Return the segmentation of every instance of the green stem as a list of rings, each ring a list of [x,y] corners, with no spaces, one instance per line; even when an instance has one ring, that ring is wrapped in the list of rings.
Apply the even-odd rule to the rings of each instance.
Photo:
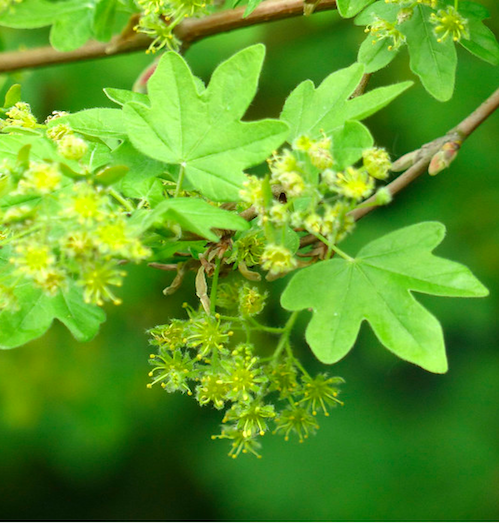
[[[306,370],[301,363],[294,355],[292,351],[291,345],[290,344],[288,339],[287,342],[285,346],[286,350],[287,353],[289,357],[295,364],[299,369],[305,376],[310,377],[309,373]]]
[[[185,168],[183,164],[180,164],[180,169],[177,183],[174,195],[175,198],[179,197],[179,196],[181,192],[184,178],[185,174]]]
[[[290,316],[283,329],[284,329],[275,351],[273,359],[277,359],[280,355],[285,347],[287,342],[289,341],[289,337],[294,324],[298,316],[299,311],[294,311]]]
[[[331,242],[327,240],[324,236],[319,233],[313,233],[313,235],[326,245],[328,248],[328,253],[325,259],[329,259],[331,256],[331,252],[329,251],[333,251],[340,256],[346,260],[350,262],[354,262],[354,258],[351,257]]]
[[[276,327],[276,328],[263,325],[258,322],[253,318],[249,317],[251,318],[248,318],[249,322],[258,330],[264,331],[265,332],[277,334],[281,334],[285,331],[285,327]]]
[[[109,194],[124,207],[127,211],[132,212],[135,210],[135,209],[130,202],[121,196],[118,192],[111,188],[109,190]]]
[[[212,284],[210,295],[210,312],[212,315],[215,313],[216,303],[217,290],[220,268],[221,260],[217,255],[215,265],[215,271],[213,275]]]

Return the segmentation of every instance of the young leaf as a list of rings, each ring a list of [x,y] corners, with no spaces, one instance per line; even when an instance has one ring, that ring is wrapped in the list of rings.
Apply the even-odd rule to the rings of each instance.
[[[63,15],[58,16],[53,23],[50,34],[50,44],[57,50],[61,52],[68,52],[76,49],[85,44],[92,35],[93,10],[94,6],[83,3],[79,10]]]
[[[100,324],[105,321],[105,313],[97,306],[84,303],[81,289],[73,284],[68,289],[62,290],[54,297],[47,296],[42,290],[29,285],[18,286],[15,291],[18,301],[19,309],[13,312],[6,310],[0,311],[0,349],[7,349],[17,347],[41,336],[49,329],[55,318],[61,321],[79,342],[88,341],[94,337],[98,331]]]
[[[255,93],[264,55],[264,46],[256,45],[238,53],[220,65],[214,72],[209,86],[200,93],[192,74],[183,58],[172,52],[165,53],[148,83],[148,89],[151,107],[137,102],[129,102],[123,107],[125,123],[130,140],[137,149],[150,157],[164,162],[183,166],[187,178],[195,188],[208,198],[218,201],[230,201],[239,200],[239,192],[245,179],[243,169],[259,164],[284,141],[288,131],[287,124],[273,120],[265,120],[257,122],[240,122]]]
[[[440,101],[448,101],[452,96],[454,89],[457,61],[457,56],[453,39],[449,38],[439,43],[434,33],[434,26],[430,22],[430,8],[423,6],[415,6],[412,18],[400,25],[400,31],[406,35],[410,56],[410,66],[412,71],[419,76],[423,85],[430,94]]]
[[[364,65],[356,63],[349,67],[333,73],[324,80],[319,87],[315,88],[313,83],[309,80],[301,83],[288,97],[281,114],[281,119],[290,125],[290,132],[287,139],[289,143],[301,135],[308,135],[312,138],[319,138],[322,133],[331,134],[333,130],[343,126],[347,120],[362,119],[381,109],[413,84],[410,82],[405,82],[386,87],[376,89],[349,101],[350,96],[358,85],[364,72]]]
[[[109,99],[117,104],[123,106],[126,102],[136,101],[149,106],[149,100],[147,95],[145,94],[123,89],[113,88],[105,88],[104,92]]]
[[[400,229],[372,242],[362,249],[356,258],[350,261],[336,257],[332,260],[318,263],[295,274],[282,295],[281,302],[283,307],[289,310],[313,309],[314,313],[306,332],[306,339],[318,359],[325,363],[335,363],[345,356],[353,346],[362,322],[367,319],[382,344],[399,357],[432,372],[443,373],[448,369],[442,330],[438,320],[412,297],[411,291],[442,296],[467,297],[479,297],[488,295],[487,289],[462,265],[433,255],[432,250],[440,244],[445,234],[445,226],[436,222],[426,222]]]
[[[117,0],[98,0],[98,1],[95,7],[93,18],[93,32],[97,40],[106,42],[110,40],[113,34],[113,26],[117,8]]]
[[[9,108],[13,106],[17,103],[21,101],[21,84],[13,84],[8,90],[5,96],[4,101],[3,108]]]
[[[211,241],[218,241],[218,236],[211,230],[214,228],[241,231],[249,229],[248,222],[236,214],[216,207],[203,200],[195,198],[172,198],[161,203],[152,211],[142,223],[144,229],[148,228],[154,224],[158,224],[168,221],[173,221],[179,224],[184,230],[195,233]]]
[[[365,7],[375,1],[373,0],[337,0],[337,7],[339,12],[341,16],[345,18],[349,18],[354,16],[358,13]]]
[[[124,196],[145,201],[152,208],[156,207],[161,202],[165,199],[163,192],[163,186],[160,180],[154,177],[130,177],[126,176],[122,181],[120,185],[120,190]]]
[[[365,64],[365,73],[373,73],[387,66],[398,54],[398,49],[390,49],[391,43],[389,39],[385,39],[374,41],[372,36],[368,35],[359,48],[358,57],[359,63]]]
[[[50,25],[60,17],[64,17],[82,9],[82,4],[81,0],[66,0],[63,2],[53,2],[46,0],[24,0],[19,3],[13,3],[4,11],[0,15],[0,25],[6,27],[22,29],[28,29],[44,27]]]
[[[332,143],[332,153],[334,160],[336,169],[341,170],[357,162],[362,156],[363,151],[373,146],[374,141],[369,131],[364,125],[357,121],[347,121],[343,127],[335,130],[331,133]]]
[[[468,20],[468,24],[470,35],[470,39],[461,39],[460,44],[466,49],[477,57],[494,65],[499,65],[499,44],[494,34],[488,27],[484,25],[483,20],[489,17],[489,13],[484,7],[472,2],[462,2],[459,6],[459,12]]]
[[[248,3],[243,15],[243,18],[245,18],[251,14],[258,6],[263,0],[248,0]]]
[[[48,121],[48,127],[50,128],[63,123],[68,125],[75,131],[81,134],[93,137],[123,139],[127,137],[124,127],[122,112],[120,109],[105,108],[92,108]]]

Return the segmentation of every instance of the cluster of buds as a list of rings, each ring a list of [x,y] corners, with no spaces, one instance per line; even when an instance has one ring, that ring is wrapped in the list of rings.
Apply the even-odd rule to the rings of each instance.
[[[72,129],[66,124],[62,123],[51,126],[46,132],[47,136],[57,144],[57,151],[65,160],[80,160],[84,157],[88,150],[88,145],[85,140],[75,135]],[[61,112],[57,112],[47,119],[47,123],[55,120],[60,117],[65,115],[67,113]]]
[[[143,33],[147,35],[153,40],[147,51],[149,53],[155,53],[164,48],[171,50],[178,50],[181,42],[176,37],[174,33],[175,27],[181,22],[187,18],[201,16],[206,14],[207,1],[203,0],[136,0],[136,3],[141,12],[138,24],[134,28],[135,32]]]
[[[317,139],[304,135],[295,140],[290,149],[286,149],[280,154],[274,154],[269,163],[270,174],[265,177],[249,176],[240,194],[241,199],[251,205],[257,215],[257,223],[260,227],[258,237],[255,232],[245,234],[242,238],[258,240],[258,257],[253,257],[246,266],[260,265],[262,269],[268,271],[267,279],[273,279],[298,267],[295,245],[289,239],[291,233],[309,233],[328,245],[338,243],[353,230],[354,224],[350,212],[374,193],[377,181],[387,179],[391,165],[388,153],[384,149],[371,148],[363,152],[361,165],[338,169],[332,152],[333,145],[331,137],[323,136]],[[240,254],[243,250],[238,239],[234,245],[234,251],[226,261],[237,264],[249,261]],[[376,204],[386,204],[390,200],[382,190]]]
[[[30,105],[25,102],[17,102],[15,105],[8,109],[4,114],[8,117],[4,120],[0,121],[0,126],[2,129],[9,126],[14,127],[18,127],[30,129],[35,129],[38,125],[36,117],[32,113]]]

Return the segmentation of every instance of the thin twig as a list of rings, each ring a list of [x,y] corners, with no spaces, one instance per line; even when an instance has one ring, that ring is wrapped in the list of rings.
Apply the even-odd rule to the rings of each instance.
[[[372,73],[365,73],[362,77],[358,85],[353,93],[350,97],[350,99],[353,99],[362,95],[363,95],[366,89],[370,79],[372,75]]]
[[[217,13],[198,19],[187,19],[176,27],[175,34],[182,42],[183,51],[193,43],[210,36],[250,26],[303,15],[303,0],[264,0],[247,18],[243,17],[246,6]],[[102,58],[110,56],[144,50],[150,45],[152,39],[142,34],[137,34],[123,41],[118,34],[109,43],[89,42],[80,48],[70,52],[62,53],[55,50],[51,46],[31,49],[24,51],[7,52],[0,54],[0,73],[24,69]],[[336,0],[322,0],[316,7],[314,12],[336,9]]]
[[[402,174],[385,187],[390,193],[393,196],[405,188],[416,179],[425,172],[432,158],[441,148],[443,144],[456,139],[464,142],[499,106],[499,88],[472,113],[454,128],[449,131],[445,136],[437,139],[421,148],[422,155],[418,157],[416,163]],[[353,217],[358,220],[374,210],[378,206],[374,205],[369,207],[363,207],[352,212]],[[375,196],[371,196],[365,203],[367,204],[375,202]]]
[[[392,197],[398,193],[409,185],[426,171],[430,163],[433,156],[441,149],[443,145],[451,141],[455,141],[464,142],[499,106],[499,88],[472,113],[454,128],[445,135],[436,139],[429,143],[424,145],[419,149],[405,156],[413,155],[412,166],[386,186],[386,188]],[[374,194],[364,202],[362,207],[350,212],[355,220],[359,220],[378,207],[376,204],[376,197]],[[300,248],[319,242],[314,235],[310,234],[301,238],[300,243]]]

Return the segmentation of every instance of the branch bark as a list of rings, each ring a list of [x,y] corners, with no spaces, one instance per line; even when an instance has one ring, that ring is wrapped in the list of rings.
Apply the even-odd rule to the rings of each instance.
[[[424,145],[421,148],[406,155],[403,157],[412,157],[410,166],[406,171],[391,182],[386,187],[392,197],[407,187],[427,170],[433,157],[449,142],[456,142],[461,144],[495,111],[499,108],[499,88],[473,112],[455,127],[443,136],[436,139],[431,142]],[[356,222],[380,206],[375,204],[376,199],[374,195],[363,202],[362,207],[350,212]],[[301,238],[300,247],[303,247],[317,243],[320,243],[314,235],[309,234]]]
[[[184,50],[195,42],[214,35],[250,26],[299,16],[303,14],[303,0],[264,0],[248,17],[243,18],[245,7],[219,12],[200,19],[187,19],[176,27],[175,34],[182,42]],[[49,46],[31,49],[25,51],[7,52],[0,54],[0,73],[9,72],[24,69],[95,59],[143,50],[150,45],[152,39],[142,34],[136,34],[131,38],[121,41],[119,35],[114,37],[109,43],[90,42],[78,49],[67,53],[61,53]],[[336,0],[323,0],[314,8],[316,12],[336,9]]]
[[[494,112],[499,108],[499,88],[472,113],[445,135],[425,145],[415,152],[415,163],[401,175],[386,186],[392,196],[404,189],[426,171],[434,155],[438,153],[446,143],[453,141],[463,142]],[[374,205],[369,207],[363,207],[352,212],[352,214],[357,221],[378,207]],[[364,204],[375,203],[375,197],[371,196]]]

